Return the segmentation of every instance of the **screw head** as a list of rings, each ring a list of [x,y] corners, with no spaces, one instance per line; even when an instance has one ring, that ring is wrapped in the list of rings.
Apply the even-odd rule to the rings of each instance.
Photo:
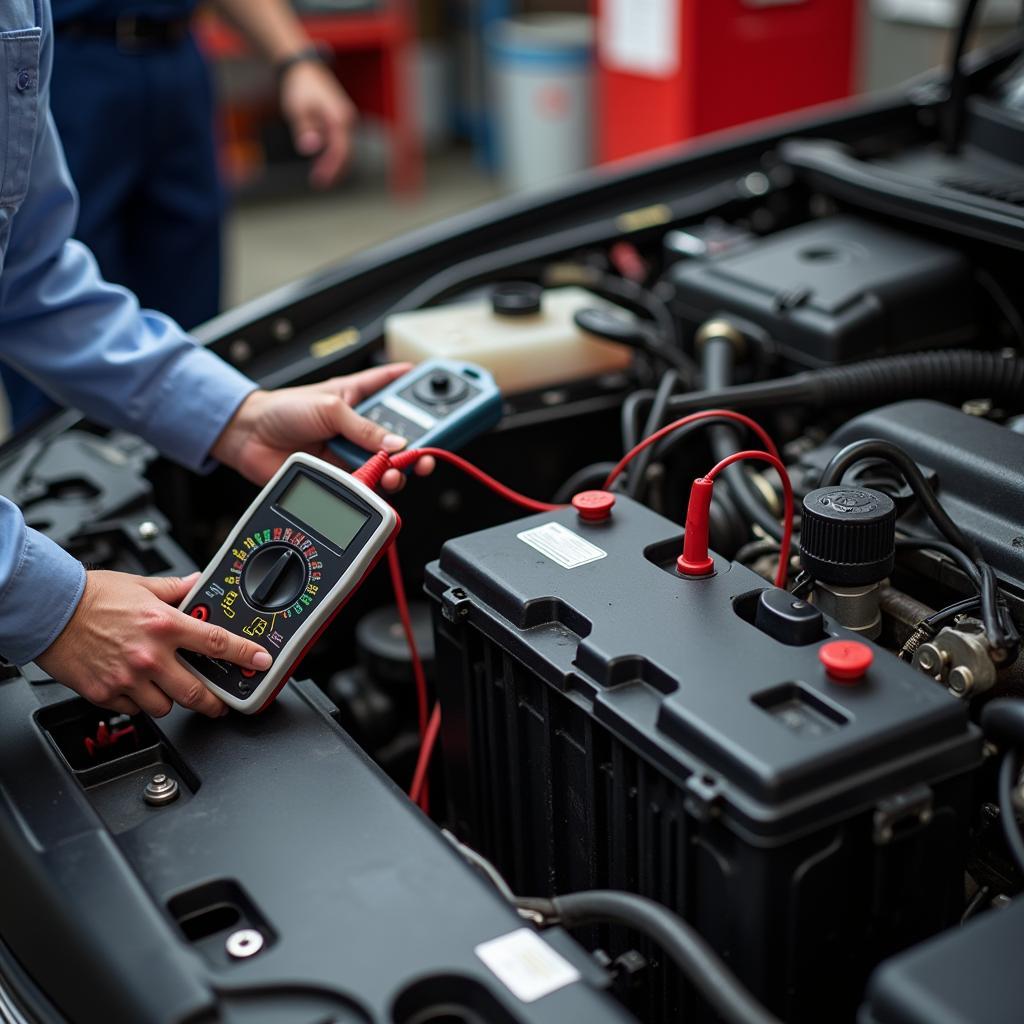
[[[260,952],[265,943],[264,937],[260,931],[252,928],[242,928],[229,935],[225,943],[225,948],[228,955],[234,959],[246,959]]]
[[[962,666],[958,666],[950,671],[947,681],[948,688],[954,695],[962,697],[968,695],[973,690],[975,683],[973,674],[969,668]]]
[[[180,788],[178,782],[164,773],[155,773],[147,784],[143,792],[143,799],[152,806],[161,806],[172,802],[177,799],[180,793]]]
[[[139,537],[144,540],[154,540],[160,533],[160,529],[156,523],[147,520],[139,524],[137,530]]]
[[[918,649],[915,657],[915,661],[918,667],[930,674],[938,674],[941,670],[943,663],[943,657],[942,652],[933,644],[927,643],[921,645]]]

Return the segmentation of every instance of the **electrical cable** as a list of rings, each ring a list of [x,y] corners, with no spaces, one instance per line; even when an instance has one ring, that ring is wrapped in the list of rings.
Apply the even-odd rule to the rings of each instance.
[[[439,703],[435,703],[421,745],[409,793],[410,799],[415,803],[419,804],[426,792],[427,776],[431,758],[437,740],[441,722],[441,711]]]
[[[950,55],[949,64],[949,92],[943,125],[943,140],[947,153],[956,153],[959,147],[965,101],[965,77],[963,65],[963,56],[976,14],[981,0],[966,0]]]
[[[762,443],[767,451],[778,459],[779,455],[777,448],[767,432],[755,421],[741,413],[726,409],[706,409],[675,420],[646,437],[627,452],[608,475],[604,483],[604,489],[608,490],[629,464],[641,451],[675,432],[692,424],[713,419],[719,419],[742,424],[752,431]]]
[[[440,448],[427,447],[418,449],[410,449],[392,454],[381,452],[374,454],[352,475],[375,490],[387,469],[395,468],[403,471],[413,466],[422,456],[433,456],[436,460],[449,463],[490,489],[503,498],[529,511],[540,512],[556,511],[564,506],[533,499],[508,487],[456,454]]]
[[[648,436],[657,430],[664,417],[668,403],[679,383],[679,374],[671,369],[664,374],[655,394],[654,400],[643,429],[644,436]],[[641,451],[636,461],[630,468],[624,491],[631,497],[640,498],[645,483],[651,458],[654,450],[652,446]]]
[[[746,460],[757,460],[766,462],[774,468],[782,480],[784,496],[784,510],[783,523],[775,585],[780,588],[785,588],[787,580],[791,549],[794,515],[794,502],[792,485],[786,468],[776,453],[747,450],[733,453],[720,461],[703,479],[713,482],[727,467]]]
[[[653,940],[673,961],[706,1001],[718,1017],[730,1024],[781,1024],[780,1020],[759,1004],[710,945],[692,926],[663,906],[645,897],[629,893],[606,890],[597,890],[556,896],[551,899],[519,899],[516,904],[527,913],[540,916],[570,929],[605,924],[617,925],[631,929]]]
[[[418,727],[421,743],[426,732],[429,712],[428,691],[425,672],[415,639],[408,602],[397,552],[397,547],[394,543],[389,547],[387,555],[390,575],[401,624],[410,654],[416,691]]]
[[[995,576],[976,543],[963,534],[939,502],[920,469],[911,457],[901,448],[891,442],[881,439],[863,439],[849,444],[835,454],[823,472],[819,484],[824,487],[838,484],[847,470],[858,461],[871,458],[881,459],[896,467],[901,473],[928,517],[941,534],[954,546],[966,554],[976,566],[981,597],[981,616],[990,642],[994,648],[1011,653],[1015,651],[1019,643],[1019,637],[1012,621],[1001,613]]]
[[[1024,838],[1021,833],[1021,828],[1017,818],[1013,796],[1013,790],[1018,784],[1020,769],[1020,755],[1017,749],[1009,749],[1003,756],[1000,766],[998,785],[1000,813],[1000,819],[1007,844],[1019,871],[1024,872]]]
[[[558,488],[553,497],[553,502],[558,505],[569,503],[574,495],[584,490],[599,488],[614,465],[611,461],[592,464],[576,471]]]
[[[969,555],[952,543],[927,539],[911,538],[896,538],[896,546],[898,550],[911,550],[932,551],[943,555],[954,563],[971,581],[980,593],[981,578],[977,568]]]
[[[746,520],[757,525],[770,537],[780,541],[782,533],[779,522],[765,505],[763,499],[740,466],[730,467],[726,472],[724,481],[735,503]],[[732,384],[736,344],[731,338],[722,334],[713,334],[704,340],[702,365],[703,373],[703,387],[710,389],[722,389]],[[720,461],[739,446],[735,430],[728,427],[715,425],[709,429],[710,445],[713,457]],[[656,422],[652,429],[658,428]]]

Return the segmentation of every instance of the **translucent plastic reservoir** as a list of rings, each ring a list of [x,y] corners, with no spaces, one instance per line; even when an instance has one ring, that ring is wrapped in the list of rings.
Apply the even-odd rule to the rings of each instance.
[[[386,348],[389,359],[417,362],[437,357],[471,361],[489,370],[504,393],[509,393],[547,387],[578,379],[622,371],[631,364],[630,348],[601,340],[577,327],[572,318],[580,308],[620,309],[586,290],[574,286],[545,290],[539,312],[513,315],[496,313],[489,298],[393,315],[386,321]],[[624,317],[631,317],[624,309],[620,311]]]

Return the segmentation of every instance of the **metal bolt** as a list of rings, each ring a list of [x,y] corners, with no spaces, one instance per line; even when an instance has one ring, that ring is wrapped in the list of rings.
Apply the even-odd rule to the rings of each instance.
[[[243,363],[248,361],[252,355],[252,348],[249,342],[243,339],[237,339],[230,344],[229,353],[232,360],[237,363]]]
[[[959,666],[952,669],[948,675],[947,684],[950,691],[955,695],[961,697],[968,696],[974,687],[974,676],[970,669],[964,666]]]
[[[265,943],[264,937],[260,931],[250,928],[242,928],[229,935],[225,943],[225,949],[229,956],[235,959],[246,959],[260,952]]]
[[[294,327],[290,320],[283,318],[279,318],[274,323],[272,329],[274,339],[280,342],[285,342],[291,339],[294,333]]]
[[[943,656],[941,651],[933,644],[927,643],[918,648],[916,655],[917,666],[923,670],[931,674],[936,674],[940,672],[943,664]]]
[[[155,773],[145,787],[143,795],[146,802],[154,806],[161,806],[172,802],[179,796],[180,788],[178,782],[164,773]]]
[[[743,178],[743,185],[747,191],[752,196],[761,196],[766,194],[771,188],[771,182],[767,175],[761,172],[752,172]]]
[[[965,414],[977,417],[983,417],[989,415],[992,410],[992,403],[990,399],[984,398],[978,399],[971,399],[962,403],[961,409]]]
[[[153,522],[148,520],[138,524],[138,534],[141,539],[146,540],[152,540],[159,536],[160,532],[159,526]]]

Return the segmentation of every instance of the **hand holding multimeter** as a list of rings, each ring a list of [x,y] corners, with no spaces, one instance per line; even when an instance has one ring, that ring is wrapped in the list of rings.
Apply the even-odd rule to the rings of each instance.
[[[254,501],[181,605],[182,611],[262,643],[275,659],[269,670],[257,671],[187,650],[178,651],[178,659],[227,705],[246,713],[256,713],[272,701],[308,649],[372,569],[400,528],[399,518],[389,504],[349,474],[310,455],[293,454]]]
[[[348,473],[308,454],[293,454],[254,501],[181,605],[182,611],[265,645],[275,662],[263,672],[187,650],[179,650],[178,659],[226,704],[245,713],[259,712],[276,697],[310,647],[380,559],[400,528],[399,516],[384,499]],[[489,374],[472,364],[435,360],[414,369],[361,404],[355,411],[409,440],[411,448],[432,445],[455,447],[496,423],[501,411],[500,393]],[[372,455],[338,438],[328,447],[353,465],[360,465]]]

